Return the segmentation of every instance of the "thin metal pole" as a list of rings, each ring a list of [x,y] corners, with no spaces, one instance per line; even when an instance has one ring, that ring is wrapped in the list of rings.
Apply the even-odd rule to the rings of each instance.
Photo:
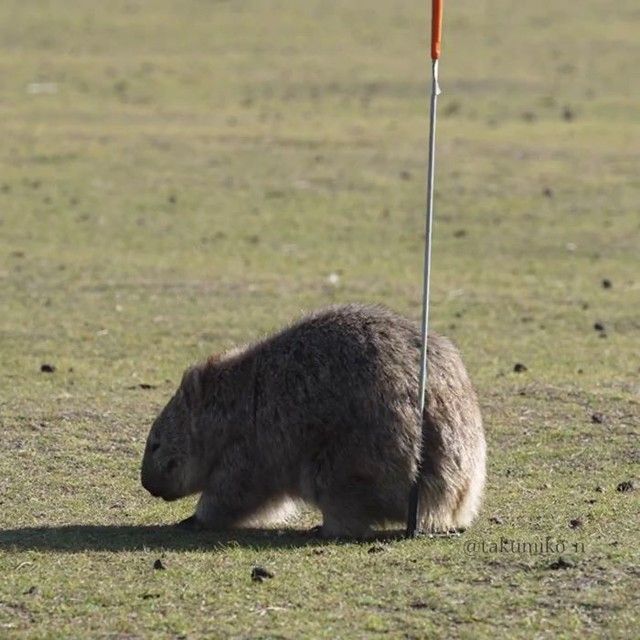
[[[416,477],[411,489],[409,501],[409,508],[406,532],[406,537],[413,537],[417,535],[420,523],[419,512],[419,486],[422,469],[422,448],[424,440],[424,420],[427,377],[427,347],[429,314],[431,257],[432,237],[435,163],[435,144],[437,97],[441,93],[438,81],[438,58],[432,60],[432,86],[430,108],[429,141],[427,183],[426,224],[423,287],[421,362],[418,397],[420,410],[419,414],[422,427],[419,463]]]

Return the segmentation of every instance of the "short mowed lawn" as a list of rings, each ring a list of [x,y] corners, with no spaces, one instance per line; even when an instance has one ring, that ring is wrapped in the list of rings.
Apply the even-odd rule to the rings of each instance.
[[[479,520],[462,537],[325,542],[307,533],[320,517],[310,510],[280,529],[188,534],[171,526],[192,512],[194,499],[167,504],[152,499],[139,484],[139,467],[148,428],[191,362],[276,330],[306,311],[338,301],[380,302],[418,320],[421,298],[429,71],[426,3],[279,0],[272,2],[4,0],[0,11],[0,638],[497,638],[637,637],[639,624],[640,212],[637,2],[525,3],[512,0],[460,1],[445,6],[432,281],[432,327],[457,342],[479,393],[489,446],[487,493]],[[274,575],[261,582],[250,579],[256,564]]]

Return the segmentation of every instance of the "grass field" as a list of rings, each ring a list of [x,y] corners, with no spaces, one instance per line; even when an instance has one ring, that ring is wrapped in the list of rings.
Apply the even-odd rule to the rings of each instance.
[[[169,526],[193,510],[193,499],[169,505],[152,500],[139,484],[139,465],[148,428],[190,362],[281,327],[304,311],[337,301],[376,301],[418,318],[421,290],[428,73],[424,3],[341,0],[207,1],[6,0],[0,4],[0,474],[0,637],[185,638],[545,638],[637,636],[640,610],[639,480],[640,374],[640,151],[638,6],[635,0],[570,3],[462,0],[446,5],[441,83],[432,310],[432,326],[458,343],[481,397],[489,447],[488,486],[479,521],[460,538],[370,543],[324,543],[303,532],[319,519],[309,512],[291,530],[189,535]],[[249,577],[257,563],[275,574],[260,584]]]

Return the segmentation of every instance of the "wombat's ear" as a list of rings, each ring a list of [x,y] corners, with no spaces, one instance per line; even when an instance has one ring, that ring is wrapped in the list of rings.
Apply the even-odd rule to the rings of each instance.
[[[183,376],[181,386],[188,408],[193,409],[200,405],[202,394],[202,375],[201,368],[197,365],[186,370]]]

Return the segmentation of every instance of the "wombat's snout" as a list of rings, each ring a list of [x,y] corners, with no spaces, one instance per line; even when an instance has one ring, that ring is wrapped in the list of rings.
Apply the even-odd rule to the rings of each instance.
[[[143,465],[143,469],[141,475],[141,483],[144,489],[148,491],[153,497],[160,497],[161,493],[160,489],[152,482],[147,472],[145,472],[145,465]]]
[[[159,493],[152,487],[147,483],[146,484],[144,478],[142,481],[142,486],[154,497],[160,497],[160,493]]]
[[[159,441],[155,440],[148,443],[144,454],[141,471],[141,485],[154,497],[160,497],[166,501],[172,501],[176,499],[176,475],[178,470],[179,464],[177,459],[172,457],[167,460],[158,453],[161,446]]]
[[[155,474],[154,453],[159,449],[160,445],[157,441],[152,443],[148,443],[143,459],[141,471],[141,483],[144,489],[146,489],[153,497],[161,497],[162,491],[157,480],[158,480],[156,472]]]

